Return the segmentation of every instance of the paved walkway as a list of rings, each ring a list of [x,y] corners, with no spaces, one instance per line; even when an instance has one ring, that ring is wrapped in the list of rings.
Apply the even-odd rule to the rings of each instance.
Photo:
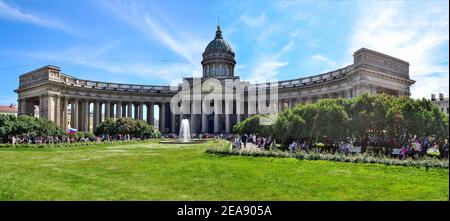
[[[245,149],[246,150],[261,150],[261,148],[258,148],[258,146],[252,143],[247,143],[246,147],[244,149],[244,145],[242,143],[241,150]],[[232,143],[230,146],[231,149],[232,145]]]

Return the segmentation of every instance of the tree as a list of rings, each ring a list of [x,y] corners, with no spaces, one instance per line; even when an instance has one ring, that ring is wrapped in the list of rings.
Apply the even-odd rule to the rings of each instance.
[[[100,124],[96,129],[94,132],[94,134],[98,136],[98,135],[105,134],[113,135],[117,134],[118,130],[116,122],[116,120],[112,118],[107,118],[106,120],[101,123]]]
[[[316,123],[320,126],[315,130],[319,132],[318,136],[323,141],[331,148],[336,148],[341,141],[345,140],[348,135],[348,127],[349,119],[347,114],[343,106],[336,102],[336,100],[330,99],[323,99],[317,103],[316,107],[318,113],[316,119]]]
[[[104,121],[96,128],[95,133],[97,135],[109,135],[111,136],[121,134],[127,134],[143,138],[157,138],[161,136],[160,132],[151,125],[146,122],[142,120],[138,120],[130,118],[123,118],[115,119],[109,118]]]
[[[297,111],[299,107],[298,105],[294,110],[287,109],[287,110],[283,112],[278,115],[277,120],[275,124],[272,128],[273,134],[278,141],[284,144],[288,144],[294,140],[299,140],[305,138],[304,129],[305,125],[305,121],[300,115],[296,113],[296,109]]]
[[[432,136],[433,135],[437,137],[435,138],[442,139],[448,139],[449,133],[449,122],[448,115],[440,111],[437,107],[433,107],[432,112],[433,119],[431,127],[433,132]]]
[[[366,145],[370,132],[373,127],[372,123],[373,123],[372,115],[373,109],[372,104],[373,100],[373,96],[370,96],[366,94],[357,97],[349,100],[349,104],[347,107],[347,112],[351,120],[350,127],[351,137],[354,137],[364,142],[361,144]]]

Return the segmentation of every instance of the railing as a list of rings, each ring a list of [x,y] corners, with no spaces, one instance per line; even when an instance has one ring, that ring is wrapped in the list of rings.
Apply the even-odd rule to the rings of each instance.
[[[104,90],[119,91],[149,92],[166,93],[171,93],[171,86],[149,85],[126,84],[95,81],[85,80],[75,78],[71,76],[60,73],[59,78],[52,77],[47,79],[60,82],[71,86]],[[278,87],[283,88],[297,87],[319,83],[329,81],[345,76],[345,74],[353,70],[353,66],[349,64],[349,66],[333,71],[318,75],[295,79],[276,82],[271,82],[277,84],[278,82]],[[42,79],[33,79],[33,82],[27,81],[21,82],[21,87],[26,86]],[[256,84],[253,86],[259,86],[268,85],[271,83],[262,83],[260,84]],[[27,79],[24,75],[21,79]]]
[[[114,83],[95,81],[77,79],[70,76],[65,75],[61,75],[61,77],[60,82],[64,83],[67,85],[69,85],[78,87],[91,88],[108,90],[121,91],[145,91],[166,92],[170,92],[170,86],[145,85],[129,84]]]
[[[348,73],[353,70],[353,66],[349,64],[349,66],[333,71],[318,75],[301,78],[295,79],[290,80],[278,81],[278,86],[281,88],[286,88],[303,86],[322,82],[330,81],[344,76]],[[258,85],[269,85],[269,83],[262,83],[260,84],[255,84]],[[272,82],[275,83],[277,82]]]

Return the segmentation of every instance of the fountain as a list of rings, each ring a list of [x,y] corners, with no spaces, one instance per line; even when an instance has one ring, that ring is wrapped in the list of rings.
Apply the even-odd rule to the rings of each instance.
[[[207,140],[199,139],[192,139],[191,136],[189,123],[188,119],[183,119],[181,122],[179,136],[177,140],[167,140],[159,141],[159,143],[166,144],[184,144],[201,143],[206,141]]]
[[[180,130],[179,135],[179,140],[183,142],[189,142],[191,139],[190,129],[189,125],[189,121],[187,119],[183,119],[181,122]]]

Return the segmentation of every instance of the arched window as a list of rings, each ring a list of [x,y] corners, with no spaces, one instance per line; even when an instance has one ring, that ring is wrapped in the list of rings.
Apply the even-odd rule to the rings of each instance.
[[[225,69],[225,67],[223,64],[222,69],[222,75],[227,76]]]
[[[212,76],[213,76],[213,69],[212,64],[209,69],[209,75]]]
[[[220,68],[217,64],[215,71],[215,76],[220,76]]]

